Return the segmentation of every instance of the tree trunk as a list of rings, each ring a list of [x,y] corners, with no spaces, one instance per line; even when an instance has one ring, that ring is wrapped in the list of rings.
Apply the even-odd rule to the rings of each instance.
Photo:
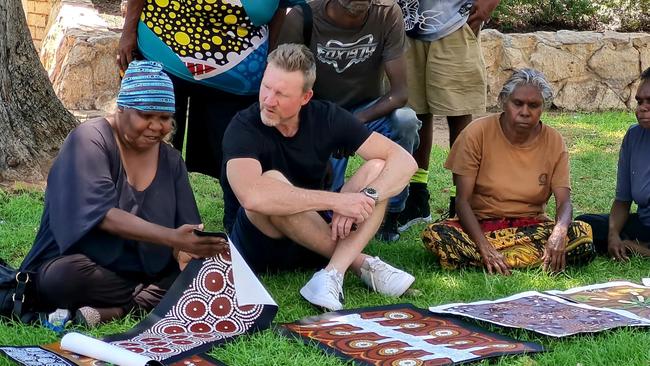
[[[73,115],[67,111],[55,94],[47,75],[39,59],[30,35],[20,0],[0,0],[0,181],[9,180],[35,181],[45,179],[51,162],[69,131],[76,126],[77,122]]]

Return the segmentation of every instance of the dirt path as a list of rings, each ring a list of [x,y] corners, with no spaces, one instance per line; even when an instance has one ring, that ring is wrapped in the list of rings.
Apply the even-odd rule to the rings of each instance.
[[[438,145],[442,147],[449,147],[449,131],[446,119],[443,117],[434,116],[433,125],[433,144]]]

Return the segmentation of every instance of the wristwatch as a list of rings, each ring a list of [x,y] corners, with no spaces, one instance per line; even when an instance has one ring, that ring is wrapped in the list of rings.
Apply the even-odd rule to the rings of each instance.
[[[375,189],[370,187],[366,187],[359,192],[362,193],[371,198],[376,202],[374,203],[378,203],[379,199],[379,197],[378,193]]]

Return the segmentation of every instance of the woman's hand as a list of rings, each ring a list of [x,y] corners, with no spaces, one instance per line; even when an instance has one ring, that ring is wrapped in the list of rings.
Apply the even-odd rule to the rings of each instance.
[[[183,271],[185,268],[193,258],[191,255],[187,253],[182,251],[178,251],[178,252],[175,256],[177,261],[179,265],[180,270]]]
[[[552,272],[561,272],[565,269],[566,263],[566,242],[567,240],[565,231],[554,229],[549,238],[544,250],[544,253],[542,259],[542,269]]]
[[[125,18],[121,37],[118,44],[117,63],[121,70],[125,71],[130,63],[133,59],[133,55],[137,48],[137,29],[139,20],[145,4],[145,0],[128,0],[126,5],[125,14]]]
[[[228,250],[228,243],[224,238],[211,236],[198,236],[193,233],[194,229],[202,230],[202,225],[193,225],[185,224],[176,229],[173,230],[172,238],[170,238],[173,247],[179,251],[179,255],[184,252],[192,258],[201,258],[212,257],[223,251]]]
[[[123,31],[119,41],[118,48],[117,60],[116,61],[121,70],[124,71],[128,68],[129,63],[133,60],[133,54],[137,47],[137,33],[134,31]]]
[[[627,261],[630,259],[627,255],[627,246],[625,241],[621,240],[620,236],[617,234],[615,235],[609,235],[608,240],[608,252],[612,259],[620,261]]]
[[[489,274],[498,273],[504,275],[510,275],[511,273],[509,267],[505,261],[505,257],[495,249],[488,243],[484,245],[479,246],[479,251],[484,265],[487,269]]]
[[[478,0],[474,2],[474,3],[470,11],[470,14],[468,18],[467,23],[470,27],[476,36],[478,37],[480,31],[482,26],[490,17],[492,13],[497,6],[499,2],[498,0]]]

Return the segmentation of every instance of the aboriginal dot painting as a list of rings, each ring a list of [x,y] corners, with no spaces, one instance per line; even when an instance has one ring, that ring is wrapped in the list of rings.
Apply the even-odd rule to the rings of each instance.
[[[172,298],[165,298],[155,310],[153,314],[134,330],[124,335],[108,337],[110,343],[157,360],[167,360],[197,348],[201,350],[209,349],[214,344],[244,333],[255,326],[260,321],[265,327],[269,325],[272,317],[264,313],[265,306],[261,304],[253,305],[239,305],[235,296],[233,271],[229,254],[227,253],[201,262],[194,262],[196,270],[188,284],[183,283],[184,290]],[[273,307],[273,315],[277,308]],[[172,288],[170,292],[177,292]]]
[[[522,342],[477,328],[459,319],[432,314],[408,303],[389,306],[367,308],[329,313],[295,322],[280,325],[278,329],[282,334],[299,338],[309,345],[318,342],[318,347],[345,360],[350,360],[359,365],[381,365],[400,366],[433,365],[448,365],[504,355],[539,352],[543,351],[542,345]]]
[[[0,351],[17,363],[26,366],[112,366],[112,364],[80,355],[60,349],[59,342],[42,346],[12,347],[0,347]],[[205,354],[198,354],[190,356],[179,361],[167,364],[170,366],[226,366],[225,364]]]
[[[624,281],[616,281],[607,283],[592,285],[570,289],[565,291],[547,291],[547,293],[575,302],[601,308],[615,309],[631,313],[626,315],[633,317],[636,316],[650,321],[650,287],[648,287]]]
[[[237,336],[246,333],[267,328],[277,312],[277,306],[231,243],[229,251],[212,258],[192,261],[178,277],[159,305],[142,321],[131,330],[125,333],[106,337],[104,341],[168,365],[221,365],[205,355],[196,356]],[[44,347],[79,365],[104,365],[99,361],[90,359],[80,363],[84,358],[61,350],[57,344]],[[1,350],[15,360],[14,354],[26,351],[11,351],[9,346]],[[49,363],[35,363],[30,361],[29,366],[49,365]],[[189,362],[194,357],[198,362]]]
[[[27,346],[25,347],[0,347],[0,352],[22,365],[29,366],[42,366],[46,365],[55,366],[71,366],[76,364],[57,354],[46,350],[37,346]]]
[[[471,303],[450,304],[428,308],[432,312],[458,315],[488,322],[507,327],[522,328],[553,337],[561,337],[581,333],[597,332],[618,327],[629,326],[650,326],[650,321],[646,321],[637,317],[628,317],[625,312],[614,309],[605,309],[567,301],[558,297],[530,291],[493,301],[482,301]]]

